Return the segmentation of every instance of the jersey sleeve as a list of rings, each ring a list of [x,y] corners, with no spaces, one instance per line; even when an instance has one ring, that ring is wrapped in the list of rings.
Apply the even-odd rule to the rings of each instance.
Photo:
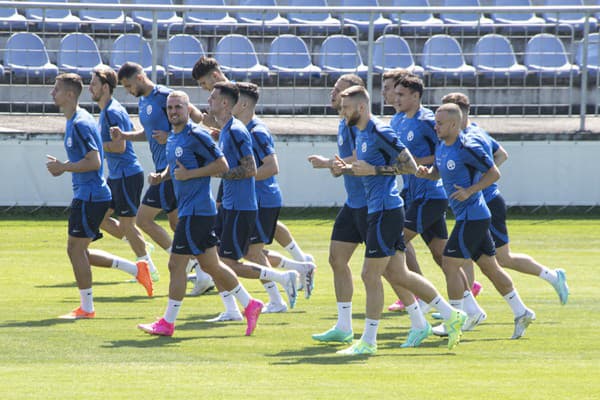
[[[263,129],[259,127],[255,127],[251,133],[252,137],[253,145],[255,152],[261,161],[268,156],[274,154],[275,152],[274,146],[270,135]]]
[[[99,151],[98,145],[94,139],[96,127],[89,124],[83,121],[76,121],[73,126],[75,137],[77,137],[77,144],[82,151],[83,156],[91,151]]]
[[[390,160],[396,159],[399,154],[406,148],[396,133],[389,127],[375,127],[375,134],[377,139],[378,147],[385,153],[389,156]]]
[[[246,130],[239,129],[232,127],[231,131],[230,129],[231,138],[234,142],[235,145],[238,152],[239,160],[249,155],[252,156],[253,154],[252,145],[252,141],[249,134]]]
[[[484,147],[478,140],[472,139],[463,144],[465,151],[464,150],[465,163],[473,167],[480,172],[485,173],[494,166],[493,160],[489,156]]]
[[[211,163],[224,155],[217,145],[212,139],[208,133],[203,131],[192,131],[191,134],[194,139],[193,151],[197,159],[201,159],[206,160],[205,165]]]

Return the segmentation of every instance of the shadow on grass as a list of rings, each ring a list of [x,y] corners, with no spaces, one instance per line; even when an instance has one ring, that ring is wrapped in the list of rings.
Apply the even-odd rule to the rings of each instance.
[[[49,285],[36,285],[33,287],[38,288],[76,288],[77,286],[75,281],[71,281],[71,282],[60,283]],[[102,286],[117,285],[120,283],[114,282],[93,282],[93,286]]]
[[[177,338],[161,336],[153,336],[145,334],[144,333],[145,337],[138,340],[133,339],[123,340],[116,340],[107,342],[100,347],[105,348],[123,348],[127,347],[134,348],[153,348],[158,347],[173,346],[185,341],[199,339],[197,338]]]
[[[75,320],[61,319],[57,317],[55,318],[45,319],[43,320],[17,321],[0,324],[0,329],[5,328],[12,328],[25,327],[30,328],[43,327],[47,327],[55,325],[64,324],[69,324],[76,323],[80,321],[85,321],[81,319],[79,320]]]

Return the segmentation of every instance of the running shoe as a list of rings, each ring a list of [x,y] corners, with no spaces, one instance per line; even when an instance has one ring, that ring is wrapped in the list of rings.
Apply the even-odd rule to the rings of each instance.
[[[514,319],[514,331],[511,339],[517,339],[521,338],[524,334],[527,328],[536,318],[535,312],[527,308],[524,314]]]
[[[137,324],[137,328],[147,333],[152,335],[165,336],[172,336],[174,332],[174,324],[167,322],[164,318],[160,318],[160,319],[153,323],[147,324]]]
[[[229,312],[224,312],[220,313],[217,317],[210,319],[204,321],[206,322],[224,322],[235,321],[239,321],[243,320],[243,318],[242,314],[238,311],[237,313]]]
[[[377,344],[372,345],[365,342],[361,339],[348,348],[338,351],[337,354],[344,355],[374,355],[377,350]]]
[[[66,314],[60,316],[57,318],[62,319],[74,320],[77,319],[90,319],[95,317],[95,311],[89,312],[84,311],[81,307],[79,307]]]
[[[290,307],[290,309],[294,309],[296,303],[297,297],[297,282],[299,274],[295,271],[292,270],[285,272],[286,278],[285,284],[283,286],[287,296]]]
[[[260,316],[262,309],[264,305],[260,300],[251,299],[244,311],[244,315],[247,321],[247,329],[245,335],[250,336],[256,328],[259,316]]]
[[[153,296],[153,282],[149,270],[148,264],[145,260],[141,260],[136,262],[137,270],[136,280],[145,288],[148,296],[151,297]]]
[[[406,340],[400,347],[403,348],[414,347],[418,347],[422,342],[424,340],[432,334],[432,329],[431,324],[427,323],[426,327],[422,329],[412,329],[410,330]]]
[[[473,296],[476,297],[480,294],[483,289],[483,287],[481,283],[477,281],[474,281],[471,291]]]
[[[269,302],[263,308],[261,312],[262,314],[275,313],[283,313],[287,312],[288,308],[286,304],[284,303],[279,304],[275,303]]]
[[[460,310],[455,310],[457,311],[452,311],[451,317],[444,322],[445,327],[448,334],[448,349],[452,351],[460,341],[462,334],[462,327],[467,319],[467,314]]]
[[[322,342],[330,342],[351,343],[354,337],[352,330],[348,331],[343,331],[334,327],[327,331],[319,334],[313,334],[312,339]]]
[[[556,269],[555,271],[558,277],[556,283],[552,285],[559,296],[560,302],[563,306],[567,303],[569,294],[569,289],[567,283],[566,272],[562,269]]]
[[[404,306],[403,302],[399,299],[389,306],[388,307],[388,311],[396,312],[400,312],[404,310],[405,308],[405,304]]]

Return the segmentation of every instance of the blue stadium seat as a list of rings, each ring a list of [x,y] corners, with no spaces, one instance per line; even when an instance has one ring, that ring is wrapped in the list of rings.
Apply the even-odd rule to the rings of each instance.
[[[584,32],[585,15],[582,13],[543,13],[542,15],[548,23],[555,24],[558,26],[558,32],[571,33],[571,29],[576,32]],[[583,0],[545,0],[545,5],[550,6],[559,6],[563,5],[576,6],[584,6]],[[598,21],[593,17],[589,17],[589,32],[593,32],[597,31],[598,25]]]
[[[163,65],[166,69],[167,73],[169,77],[177,80],[188,79],[192,79],[192,71],[195,64],[198,59],[205,54],[204,50],[200,41],[193,36],[185,34],[173,35],[168,41],[164,53]]]
[[[112,46],[110,60],[110,66],[117,71],[118,71],[123,64],[128,61],[135,62],[141,65],[148,76],[150,76],[152,69],[152,53],[148,42],[141,36],[137,34],[121,34],[114,42]],[[164,79],[166,73],[163,66],[156,65],[157,79]]]
[[[0,8],[0,28],[4,30],[23,30],[27,28],[27,22],[25,16],[18,13],[17,9],[8,7],[6,8]]]
[[[453,37],[446,35],[435,35],[427,40],[424,46],[422,58],[422,65],[427,73],[434,79],[459,79],[463,80],[474,79],[476,74],[474,66],[466,65],[460,44]]]
[[[226,5],[225,4],[224,0],[184,0],[183,5],[209,5],[214,6],[213,10],[204,12],[188,12],[184,13],[184,23],[198,25],[198,30],[203,30],[205,29],[221,31],[232,31],[237,23],[237,20],[224,11],[216,10],[217,7]]]
[[[73,15],[69,9],[53,9],[31,8],[25,8],[25,14],[27,18],[35,23],[37,29],[41,31],[74,31],[80,29],[80,20],[77,16]],[[40,0],[40,2],[50,3],[67,3],[67,0]]]
[[[279,33],[287,32],[289,29],[289,21],[276,12],[241,12],[236,14],[236,17],[240,23],[249,25],[247,28],[248,32]],[[275,0],[241,0],[239,5],[246,6],[273,6],[277,5]]]
[[[297,29],[300,34],[320,33],[338,33],[341,29],[341,24],[339,20],[331,16],[331,13],[310,13],[292,12],[287,15],[289,21],[293,24],[301,24]],[[289,6],[328,7],[327,0],[289,0]]]
[[[507,25],[502,29],[513,33],[524,32],[539,33],[542,29],[545,22],[543,18],[537,16],[533,13],[523,12],[525,13],[494,13],[490,15],[496,24],[500,24]],[[494,6],[503,7],[508,9],[516,7],[530,7],[531,4],[530,0],[494,0]]]
[[[4,78],[5,70],[3,65],[1,63],[0,66],[0,80],[3,80]]]
[[[587,51],[587,74],[590,79],[595,82],[600,82],[600,33],[593,33],[588,36]],[[584,42],[583,44],[583,39],[577,44],[576,57],[576,64],[582,69],[584,65],[583,58]]]
[[[12,75],[18,78],[35,79],[48,80],[52,80],[58,75],[58,67],[50,62],[46,48],[43,42],[39,36],[33,33],[25,32],[12,34],[7,41],[4,59],[4,63],[9,69]]]
[[[103,63],[97,46],[93,39],[88,35],[83,33],[70,33],[63,38],[60,43],[59,50],[57,58],[57,62],[59,69],[65,72],[71,72],[79,74],[83,78],[91,78],[93,69],[98,65]]]
[[[476,13],[459,13],[453,14],[440,14],[440,17],[445,24],[453,25],[448,28],[448,32],[453,33],[470,33],[483,34],[492,32],[493,28],[492,26],[493,21],[482,14]],[[481,6],[478,0],[443,0],[443,6],[454,7],[462,7],[477,8]]]
[[[321,73],[321,69],[313,64],[307,47],[305,43],[300,37],[289,34],[284,34],[274,39],[271,44],[267,59],[267,65],[272,71],[276,71],[280,78],[289,79],[294,79],[315,77],[319,77]]]
[[[183,27],[183,18],[177,16],[175,12],[167,10],[168,11],[163,11],[157,12],[157,25],[158,31],[167,32],[171,26],[171,30],[181,30]],[[145,31],[149,31],[152,29],[153,21],[153,11],[132,11],[132,17],[135,22],[141,25]],[[172,0],[134,0],[133,3],[143,5],[173,5]]]
[[[339,16],[344,25],[353,25],[357,27],[360,33],[364,34],[368,32],[370,21],[370,13],[349,13],[347,14],[342,14]],[[378,0],[341,0],[341,6],[350,7],[364,7],[370,9],[374,9],[380,6],[379,5]],[[385,19],[381,13],[375,13],[373,22],[375,35],[378,35],[382,33],[386,27],[392,23],[392,21],[386,18]]]
[[[421,77],[422,77],[424,72],[423,68],[415,64],[411,51],[406,41],[399,35],[381,35],[376,41],[374,45],[373,62],[373,72],[378,73],[382,73],[390,69],[399,68],[403,68]]]
[[[524,79],[527,74],[527,69],[524,65],[518,64],[511,44],[506,37],[498,34],[488,34],[479,39],[474,48],[473,61],[473,65],[479,74],[489,79],[508,78],[513,79],[517,78]]]
[[[420,14],[412,13],[395,13],[390,15],[392,22],[400,25],[400,32],[403,34],[424,34],[428,35],[442,33],[443,29],[443,21],[440,19],[435,17],[430,13],[424,13]],[[430,5],[429,0],[393,0],[392,5],[401,9],[405,7],[429,7]]]
[[[323,43],[317,57],[317,65],[334,80],[338,78],[343,74],[352,73],[359,75],[362,79],[367,79],[368,67],[364,65],[356,42],[346,35],[331,35]]]
[[[126,16],[123,11],[118,8],[121,5],[120,0],[81,0],[81,3],[85,3],[114,5],[112,9],[101,10],[95,9],[84,9],[80,10],[79,15],[83,23],[89,23],[90,27],[93,31],[130,31],[134,29],[135,25],[130,17]]]
[[[268,68],[260,64],[254,47],[251,41],[245,36],[237,34],[231,34],[223,37],[217,44],[215,52],[215,57],[219,63],[222,71],[232,79],[240,80],[243,79],[266,79],[268,76]]]
[[[536,35],[529,40],[526,46],[524,62],[530,73],[542,78],[559,78],[579,75],[579,67],[570,63],[562,41],[557,37],[551,34],[544,33]]]

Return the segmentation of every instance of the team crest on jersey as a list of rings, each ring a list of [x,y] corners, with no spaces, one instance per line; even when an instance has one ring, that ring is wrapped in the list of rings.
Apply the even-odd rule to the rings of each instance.
[[[68,137],[66,142],[66,146],[70,148],[71,146],[72,148],[72,138],[70,137]]]
[[[178,146],[175,149],[175,156],[178,158],[182,156],[183,155],[183,151],[182,147]]]
[[[342,135],[338,135],[338,145],[341,146],[344,144],[344,139]]]
[[[367,143],[365,142],[363,142],[361,146],[361,150],[364,154],[367,150]]]
[[[448,160],[446,164],[448,170],[454,170],[456,166],[454,161],[452,160]]]
[[[151,115],[153,109],[151,104],[147,105],[146,109],[146,113],[147,115]]]
[[[407,139],[408,141],[412,141],[414,138],[414,133],[411,129],[411,131],[409,131],[407,135]]]

